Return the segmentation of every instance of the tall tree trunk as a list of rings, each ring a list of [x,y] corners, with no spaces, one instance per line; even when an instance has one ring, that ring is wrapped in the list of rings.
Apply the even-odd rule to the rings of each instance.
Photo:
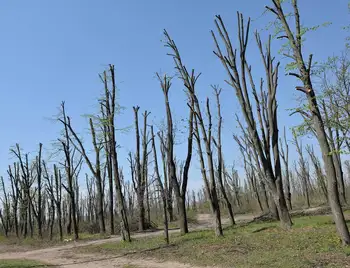
[[[111,151],[110,152],[112,160],[113,170],[113,175],[115,182],[117,207],[119,211],[119,214],[121,217],[120,227],[122,239],[125,241],[131,242],[130,232],[129,227],[124,197],[122,191],[122,187],[119,175],[119,168],[117,156],[116,145],[117,147],[116,141],[115,126],[114,121],[116,110],[116,87],[115,80],[114,65],[110,65],[110,71],[112,83],[112,92],[109,92],[108,87],[107,81],[106,72],[104,73],[105,93],[105,97],[106,113],[108,120],[109,126],[111,131],[108,133],[110,134],[109,138]],[[111,96],[111,102],[110,99],[110,94]]]
[[[324,124],[319,108],[317,100],[311,80],[312,54],[309,58],[308,64],[306,65],[303,58],[302,49],[302,32],[300,22],[300,18],[297,0],[293,0],[292,3],[294,12],[296,31],[295,36],[293,33],[288,23],[280,2],[281,1],[273,1],[274,9],[269,8],[278,18],[281,22],[285,33],[289,41],[290,46],[293,51],[293,56],[299,70],[299,74],[295,75],[303,82],[304,87],[297,87],[297,90],[304,92],[307,98],[311,115],[308,115],[312,121],[314,126],[317,138],[321,151],[327,177],[328,193],[328,198],[338,233],[345,245],[350,244],[350,237],[349,232],[340,203],[337,181],[337,176],[332,156],[331,149],[328,142]]]
[[[229,214],[231,225],[235,225],[234,214],[232,205],[225,188],[224,185],[223,181],[224,163],[222,149],[221,137],[222,123],[221,108],[220,101],[220,97],[221,89],[215,88],[214,86],[214,92],[215,90],[217,108],[218,118],[218,125],[217,144],[214,138],[213,139],[218,151],[218,162],[217,171],[218,175],[217,176],[220,188],[227,207]]]
[[[164,94],[166,110],[167,123],[166,146],[163,139],[162,142],[166,151],[167,155],[167,164],[169,175],[168,173],[169,182],[171,179],[171,184],[173,187],[175,194],[178,208],[179,212],[179,219],[180,231],[182,235],[188,233],[188,225],[186,211],[186,204],[185,200],[186,196],[186,192],[182,192],[180,186],[176,173],[176,168],[174,158],[174,143],[173,138],[174,138],[172,117],[168,95],[171,85],[170,78],[166,76],[162,79],[158,74],[158,78],[161,84],[161,87]],[[186,179],[185,186],[186,186],[188,177]],[[160,136],[161,140],[163,138]]]

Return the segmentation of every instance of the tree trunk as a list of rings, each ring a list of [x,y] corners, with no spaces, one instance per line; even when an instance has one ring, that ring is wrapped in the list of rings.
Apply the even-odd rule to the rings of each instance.
[[[296,30],[296,34],[294,35],[288,23],[280,2],[278,1],[273,1],[275,10],[271,9],[281,22],[286,35],[289,41],[290,46],[293,51],[293,56],[299,70],[299,74],[297,76],[303,83],[304,87],[297,87],[297,90],[304,92],[307,96],[308,104],[311,113],[310,117],[313,123],[315,129],[316,135],[321,151],[327,177],[328,193],[328,198],[337,230],[344,244],[349,245],[350,243],[350,237],[349,232],[340,203],[337,182],[337,175],[332,157],[332,153],[328,142],[324,124],[318,105],[316,96],[312,85],[311,78],[312,54],[309,58],[308,64],[306,65],[303,58],[302,49],[302,36],[299,12],[297,2],[297,0],[293,0],[292,3],[294,10],[294,14]]]

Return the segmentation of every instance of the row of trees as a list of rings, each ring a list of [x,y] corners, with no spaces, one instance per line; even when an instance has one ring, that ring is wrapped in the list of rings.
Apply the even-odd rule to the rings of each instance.
[[[188,233],[188,211],[203,208],[208,204],[215,220],[214,229],[217,236],[223,235],[221,217],[223,207],[227,212],[233,226],[235,222],[234,215],[256,205],[262,211],[269,211],[287,229],[292,227],[292,220],[289,212],[301,197],[305,206],[310,207],[313,201],[326,201],[330,205],[337,230],[344,244],[350,244],[350,238],[341,205],[346,203],[346,175],[350,175],[350,164],[341,157],[345,150],[350,151],[349,133],[350,129],[350,79],[349,75],[350,61],[347,54],[330,60],[323,69],[314,68],[311,55],[307,58],[303,53],[303,35],[309,30],[301,25],[297,0],[292,0],[292,15],[294,22],[290,23],[280,0],[272,0],[272,7],[265,7],[276,19],[278,38],[287,41],[282,52],[292,63],[288,65],[292,70],[289,74],[297,78],[301,85],[295,88],[306,96],[303,105],[293,111],[303,117],[304,123],[293,131],[293,144],[299,156],[297,161],[290,163],[289,154],[291,144],[286,137],[286,128],[283,135],[279,135],[277,94],[280,65],[276,60],[271,49],[272,37],[268,38],[265,46],[259,33],[255,32],[255,40],[265,72],[264,79],[255,77],[247,55],[248,42],[250,38],[250,19],[245,20],[242,14],[237,13],[238,48],[234,47],[232,39],[222,18],[216,15],[215,23],[216,29],[211,32],[216,48],[214,52],[227,74],[226,82],[235,92],[244,121],[236,120],[241,132],[233,135],[239,148],[245,173],[244,180],[239,178],[237,170],[225,162],[222,146],[222,118],[219,87],[213,86],[215,108],[214,112],[211,98],[207,98],[203,107],[197,93],[197,82],[201,74],[192,69],[187,68],[176,44],[168,32],[164,32],[168,54],[173,58],[178,79],[183,83],[188,101],[187,150],[185,160],[176,158],[175,141],[176,133],[169,94],[172,87],[172,77],[157,74],[164,101],[166,125],[155,133],[153,123],[148,121],[149,111],[144,111],[141,122],[139,116],[140,107],[134,105],[135,150],[128,155],[130,178],[124,178],[123,168],[119,164],[116,128],[119,107],[116,101],[116,85],[115,70],[113,64],[100,76],[104,88],[103,97],[98,100],[100,111],[89,119],[90,136],[93,153],[88,150],[89,146],[75,130],[73,120],[69,117],[63,101],[57,121],[63,126],[55,148],[57,162],[53,165],[42,158],[42,143],[36,157],[30,160],[17,143],[11,151],[17,161],[8,167],[8,186],[2,178],[2,208],[0,212],[1,223],[5,234],[15,233],[19,237],[37,234],[41,238],[47,229],[51,240],[57,229],[61,240],[65,232],[79,239],[79,230],[87,223],[96,223],[97,232],[114,234],[118,229],[124,241],[130,241],[130,233],[136,220],[138,230],[143,231],[152,226],[152,220],[162,215],[165,228],[165,238],[169,243],[168,228],[169,221],[178,220],[182,235]],[[188,191],[189,171],[195,155],[199,161],[204,188],[197,193]],[[301,132],[312,134],[317,139],[322,156],[322,162],[317,156],[313,147],[303,145],[298,136]],[[80,187],[84,177],[79,173],[85,164],[91,173],[85,175],[87,193],[82,193]],[[312,83],[315,76],[318,80],[321,74],[322,87],[317,96]]]

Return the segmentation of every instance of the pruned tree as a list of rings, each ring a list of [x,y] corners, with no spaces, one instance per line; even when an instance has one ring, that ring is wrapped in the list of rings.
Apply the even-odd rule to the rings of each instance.
[[[22,227],[22,232],[25,239],[28,233],[28,224],[30,231],[30,236],[33,237],[33,229],[32,214],[33,216],[32,208],[33,210],[32,201],[32,197],[31,188],[34,182],[34,179],[30,170],[28,153],[24,155],[24,160],[19,144],[17,143],[15,147],[9,150],[17,157],[19,162],[20,172],[21,173],[20,178],[19,185],[21,205],[21,210],[20,214]]]
[[[148,151],[148,145],[149,141],[147,139],[147,118],[150,113],[145,110],[144,117],[143,129],[142,142],[142,160],[141,157],[141,140],[139,126],[139,120],[138,116],[139,106],[133,106],[134,114],[134,119],[136,138],[136,144],[135,165],[133,166],[131,155],[129,160],[133,174],[132,178],[133,186],[136,193],[138,205],[139,217],[139,231],[144,231],[146,228],[146,223],[145,204],[144,202],[146,193],[147,209],[149,216],[148,189],[147,181]]]
[[[97,191],[97,215],[99,224],[100,232],[102,235],[106,232],[105,225],[103,205],[103,200],[104,196],[102,182],[101,163],[100,154],[101,156],[101,151],[103,147],[102,142],[97,140],[94,124],[92,118],[89,118],[90,129],[91,133],[92,141],[95,153],[95,164],[92,163],[86,151],[82,141],[79,137],[76,132],[71,125],[71,121],[69,117],[67,117],[67,126],[69,130],[70,135],[69,136],[71,142],[75,148],[81,155],[85,160],[85,162],[89,168],[94,177]]]
[[[180,183],[178,177],[176,173],[176,166],[174,154],[174,144],[173,121],[169,99],[169,91],[171,87],[171,78],[165,74],[162,78],[158,73],[157,75],[158,79],[160,83],[161,88],[163,92],[166,110],[167,126],[166,139],[164,140],[160,133],[158,136],[162,139],[163,148],[166,153],[167,166],[168,170],[168,177],[175,194],[178,208],[179,212],[179,221],[181,233],[182,235],[188,233],[188,225],[186,211],[186,195],[188,179],[188,173],[192,156],[192,148],[193,132],[192,134],[193,126],[193,115],[190,111],[189,123],[188,142],[187,155],[183,172],[182,183]]]
[[[11,203],[13,212],[14,224],[15,229],[16,237],[19,238],[19,233],[18,212],[18,205],[21,200],[19,199],[21,198],[20,185],[19,163],[17,162],[16,164],[16,161],[13,165],[13,170],[10,164],[7,173],[8,173],[10,181],[11,187],[11,197],[12,201]]]
[[[164,229],[164,235],[166,243],[169,244],[169,237],[168,224],[167,205],[167,201],[166,192],[162,181],[161,178],[159,170],[158,165],[157,153],[155,143],[155,137],[153,129],[153,126],[151,126],[151,136],[152,146],[154,161],[154,167],[156,179],[159,191],[160,191],[162,200],[163,209]]]
[[[204,160],[201,139],[198,123],[197,114],[194,119],[194,129],[195,133],[194,134],[197,144],[199,158],[201,169],[202,177],[204,182],[206,193],[210,202],[211,210],[214,216],[215,221],[214,224],[214,228],[216,236],[223,236],[223,231],[221,221],[221,215],[217,193],[215,177],[214,172],[213,158],[211,153],[211,149],[208,139],[208,135],[211,141],[211,122],[209,124],[208,134],[202,129],[204,133],[205,137],[204,143],[206,144],[206,148],[208,167],[209,177],[208,179],[207,171]],[[209,99],[207,99],[207,106],[209,111]],[[211,118],[210,112],[208,117]],[[202,122],[203,126],[204,124],[203,120]]]
[[[41,240],[43,236],[42,229],[43,218],[42,207],[43,203],[42,202],[42,145],[40,142],[39,147],[39,152],[35,162],[36,173],[37,189],[36,187],[37,197],[37,202],[31,202],[32,206],[33,206],[33,210],[37,223],[38,231],[38,235]],[[36,209],[34,203],[36,203],[37,204]]]
[[[171,178],[167,175],[171,173],[168,170],[167,159],[167,155],[165,145],[167,142],[165,138],[164,139],[164,134],[162,131],[157,135],[160,136],[162,141],[160,145],[160,149],[161,153],[163,168],[164,184],[164,188],[166,192],[167,202],[167,209],[169,216],[169,221],[172,222],[174,221],[173,206],[173,188]]]
[[[289,147],[286,136],[286,129],[284,128],[284,137],[283,141],[284,143],[283,145],[281,138],[280,141],[280,155],[283,161],[285,168],[285,193],[287,205],[289,210],[292,210],[291,194],[290,183],[290,179],[289,160]]]
[[[225,171],[224,170],[224,162],[222,148],[221,135],[222,137],[221,131],[222,133],[222,119],[221,110],[220,97],[221,91],[222,90],[217,87],[213,87],[215,92],[217,109],[218,122],[217,133],[217,142],[213,136],[213,140],[214,144],[216,147],[218,152],[217,153],[218,160],[217,169],[217,177],[221,192],[225,201],[229,214],[231,225],[235,225],[235,223],[233,207],[230,200],[227,192],[224,186],[224,179],[223,179]]]
[[[63,236],[61,218],[62,217],[61,212],[61,198],[60,194],[56,195],[55,194],[55,186],[54,182],[55,178],[55,175],[50,175],[48,171],[46,162],[43,159],[42,163],[43,169],[43,178],[46,182],[46,186],[45,189],[47,193],[48,197],[49,201],[50,200],[48,213],[49,215],[49,223],[48,225],[50,229],[49,234],[49,239],[52,240],[53,238],[53,234],[55,221],[56,209],[57,207],[57,214],[59,229],[60,241],[64,240],[63,239]],[[58,191],[60,192],[62,188],[60,182]],[[56,171],[56,166],[54,164],[54,173],[58,171]]]
[[[224,45],[226,55],[220,45],[214,32],[212,30],[212,34],[216,47],[215,54],[220,60],[229,77],[227,83],[234,88],[246,122],[249,136],[255,151],[257,151],[265,176],[267,185],[277,207],[279,216],[281,223],[284,228],[290,228],[292,224],[284,196],[278,142],[277,105],[276,97],[279,63],[275,65],[271,53],[270,37],[267,46],[266,52],[263,51],[261,39],[258,33],[255,34],[257,44],[261,54],[266,74],[267,92],[263,93],[261,81],[261,101],[258,100],[252,73],[252,67],[247,63],[246,52],[249,38],[250,20],[249,18],[245,29],[243,14],[238,13],[238,37],[240,46],[239,51],[239,61],[237,64],[237,52],[233,47],[228,33],[221,17],[217,16],[215,22],[218,33]],[[259,135],[255,118],[253,113],[253,109],[248,92],[248,78],[250,83],[256,103],[257,113],[261,129],[261,134]],[[274,160],[273,162],[269,152],[272,151]]]
[[[306,150],[310,157],[312,163],[314,167],[314,171],[318,187],[321,191],[327,201],[327,188],[325,175],[322,168],[321,163],[319,159],[316,155],[314,151],[313,146],[308,146],[310,145],[306,146]]]
[[[308,165],[305,158],[304,158],[302,142],[298,140],[297,136],[295,132],[293,132],[293,141],[299,155],[298,164],[295,169],[296,173],[300,179],[301,180],[302,190],[303,194],[305,198],[307,207],[310,208],[310,175],[308,167]]]
[[[189,73],[183,63],[177,47],[174,41],[170,37],[168,33],[164,30],[164,34],[166,39],[166,46],[170,48],[172,52],[168,54],[173,57],[176,69],[180,78],[184,84],[185,87],[190,98],[190,102],[188,105],[193,113],[194,125],[194,135],[196,138],[199,154],[201,155],[201,140],[199,132],[199,128],[200,128],[206,151],[208,167],[209,177],[210,183],[205,183],[207,192],[210,197],[211,209],[215,219],[214,229],[217,236],[222,236],[223,234],[221,223],[220,209],[217,196],[215,175],[212,148],[212,121],[209,104],[209,100],[207,97],[206,108],[208,119],[208,128],[206,129],[199,103],[195,90],[196,83],[200,75],[201,74],[196,75],[194,69]],[[202,176],[204,180],[208,182],[204,161],[200,161],[201,163]],[[189,135],[193,135],[190,132]]]
[[[109,222],[110,232],[113,236],[115,232],[114,223],[114,193],[113,186],[114,188],[113,181],[113,170],[111,154],[111,143],[109,139],[110,137],[110,127],[108,124],[108,119],[106,116],[105,108],[102,102],[100,106],[101,108],[101,128],[103,135],[103,143],[106,161],[105,166],[106,170],[106,174],[108,178],[108,204]],[[103,82],[107,80],[107,75],[105,70],[102,77],[101,75],[100,77]],[[108,90],[108,86],[105,82],[104,85],[107,86],[107,92]]]
[[[63,101],[61,104],[61,117],[57,120],[62,123],[63,127],[63,137],[58,139],[62,147],[61,148],[64,154],[64,163],[61,164],[64,168],[67,182],[67,185],[62,183],[62,185],[67,192],[69,196],[69,209],[70,213],[69,218],[69,222],[71,219],[73,224],[74,238],[75,240],[79,239],[79,230],[76,211],[77,207],[76,202],[74,184],[75,176],[78,169],[82,162],[82,155],[77,162],[75,159],[75,148],[72,148],[71,143],[71,139],[69,133],[70,120],[66,113],[65,108],[65,104]],[[70,231],[70,222],[67,227],[68,227],[68,234]]]
[[[104,98],[100,102],[105,110],[105,118],[104,122],[108,127],[108,131],[109,153],[112,160],[112,167],[116,190],[116,195],[117,207],[121,221],[120,222],[120,230],[123,241],[131,241],[129,226],[126,209],[125,202],[122,190],[122,186],[120,178],[119,167],[117,152],[116,134],[115,121],[115,115],[117,111],[116,102],[116,90],[115,69],[114,65],[109,64],[109,69],[111,84],[111,89],[109,89],[107,76],[107,72],[104,72],[103,80],[105,91]]]
[[[243,158],[243,164],[246,176],[248,180],[250,186],[258,203],[259,207],[261,211],[264,211],[259,193],[259,189],[257,177],[257,175],[260,179],[263,175],[262,173],[259,177],[258,173],[261,172],[255,165],[252,160],[252,149],[249,143],[247,135],[240,138],[234,134],[234,138],[237,143],[239,147],[239,149]]]

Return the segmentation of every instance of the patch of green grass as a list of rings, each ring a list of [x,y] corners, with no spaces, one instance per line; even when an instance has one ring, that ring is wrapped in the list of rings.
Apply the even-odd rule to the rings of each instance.
[[[25,251],[35,249],[45,248],[64,244],[69,243],[74,240],[73,236],[64,236],[62,241],[60,241],[58,236],[55,236],[51,241],[46,237],[40,239],[37,237],[18,238],[14,236],[6,237],[0,237],[0,243],[7,247],[0,250],[1,251]],[[85,241],[102,239],[109,238],[106,234],[104,237],[99,234],[95,234],[81,233],[79,235],[79,241]]]
[[[342,247],[332,220],[330,216],[311,216],[293,218],[294,225],[292,229],[288,231],[282,230],[277,222],[269,223],[256,223],[224,229],[224,237],[216,238],[212,230],[193,232],[183,237],[178,234],[171,235],[171,246],[166,246],[162,236],[136,239],[131,243],[120,242],[116,243],[107,243],[100,245],[92,245],[77,250],[81,252],[98,252],[115,255],[130,254],[138,258],[151,257],[161,260],[168,260],[204,266],[211,265],[240,268],[247,267],[279,267],[290,268],[323,267],[343,267],[350,262],[350,248]]]
[[[36,267],[40,268],[51,267],[55,267],[35,261],[31,260],[0,260],[0,268],[32,268]]]

